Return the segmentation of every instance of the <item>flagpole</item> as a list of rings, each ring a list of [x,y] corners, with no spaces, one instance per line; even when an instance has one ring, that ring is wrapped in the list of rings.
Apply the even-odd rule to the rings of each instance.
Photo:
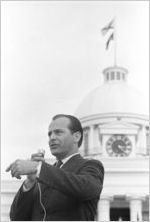
[[[117,42],[116,29],[116,16],[114,19],[114,66],[117,66]]]

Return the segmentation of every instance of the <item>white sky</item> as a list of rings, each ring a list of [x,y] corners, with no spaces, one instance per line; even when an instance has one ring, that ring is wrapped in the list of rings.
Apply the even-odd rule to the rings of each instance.
[[[86,94],[92,89],[103,83],[103,79],[102,70],[108,66],[113,65],[114,55],[113,49],[114,43],[112,40],[108,51],[105,50],[105,44],[108,39],[102,36],[100,30],[106,25],[116,16],[117,39],[117,64],[129,69],[128,82],[142,92],[145,98],[148,102],[149,81],[149,1],[59,1],[13,1],[1,1],[1,28],[2,32],[1,36],[2,54],[1,62],[2,66],[1,70],[2,96],[2,126],[1,159],[2,163],[1,170],[2,179],[11,179],[10,175],[4,172],[5,168],[13,161],[18,158],[27,158],[40,147],[46,149],[46,158],[50,155],[48,144],[47,129],[53,115],[60,113],[68,113],[73,114],[79,103]]]

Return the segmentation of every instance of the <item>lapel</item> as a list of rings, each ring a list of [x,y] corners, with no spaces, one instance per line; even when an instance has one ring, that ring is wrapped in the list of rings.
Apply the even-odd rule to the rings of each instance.
[[[67,171],[72,172],[77,172],[78,170],[83,164],[85,162],[83,158],[80,154],[78,154],[74,156],[69,159],[61,168]]]

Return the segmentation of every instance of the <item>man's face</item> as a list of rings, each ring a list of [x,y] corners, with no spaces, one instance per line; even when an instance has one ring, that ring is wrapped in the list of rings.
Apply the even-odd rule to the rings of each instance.
[[[61,117],[57,119],[52,121],[49,127],[48,133],[49,139],[49,144],[52,155],[56,156],[58,159],[62,159],[70,155],[74,152],[74,139],[73,134],[69,128],[70,121],[68,118],[64,117]]]

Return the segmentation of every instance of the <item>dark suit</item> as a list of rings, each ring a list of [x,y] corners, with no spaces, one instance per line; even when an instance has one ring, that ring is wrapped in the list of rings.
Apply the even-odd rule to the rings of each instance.
[[[103,185],[104,170],[103,166],[101,162],[97,160],[88,160],[83,158],[79,155],[75,155],[64,164],[60,169],[50,165],[46,163],[42,163],[42,165],[39,177],[37,180],[40,185],[41,189],[41,196],[42,202],[46,211],[46,216],[45,220],[52,221],[81,221],[94,220],[96,213],[98,200],[99,200]],[[27,220],[34,220],[39,221],[43,219],[44,212],[40,204],[39,195],[38,184],[36,183],[34,187],[29,191],[23,192],[21,187],[16,195],[11,207],[10,216],[11,220],[20,220],[18,221]]]

